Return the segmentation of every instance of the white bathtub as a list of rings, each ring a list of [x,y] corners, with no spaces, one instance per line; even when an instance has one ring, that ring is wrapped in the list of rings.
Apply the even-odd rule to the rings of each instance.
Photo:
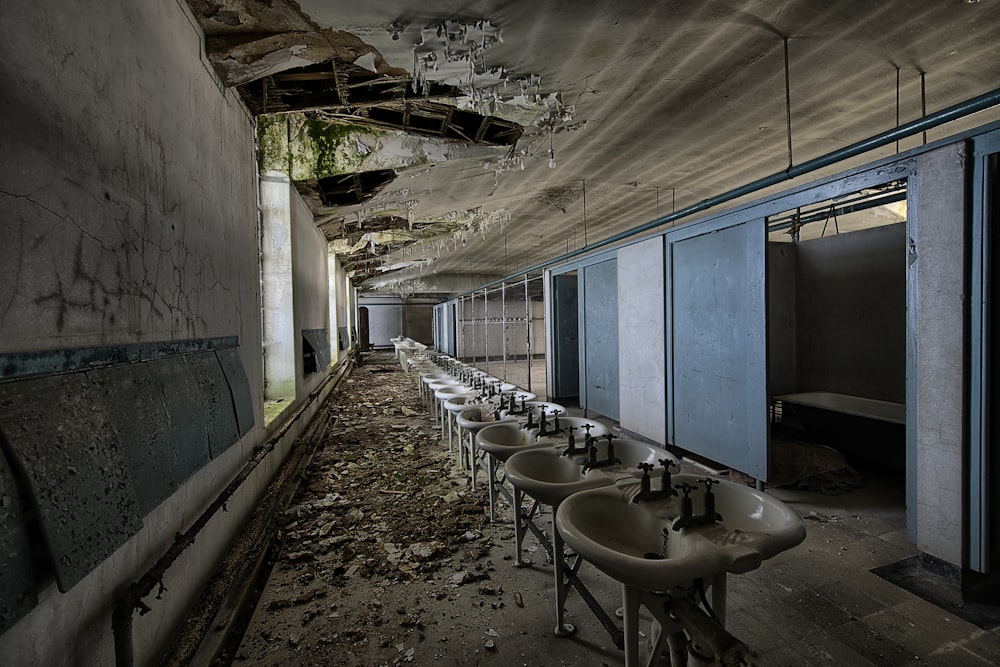
[[[773,397],[783,402],[795,404],[861,417],[898,424],[906,424],[906,404],[829,392],[814,391],[781,395]]]
[[[806,439],[830,446],[844,454],[853,465],[864,462],[884,469],[898,472],[905,469],[906,404],[829,392],[804,392],[775,396],[788,410],[783,413],[793,412],[805,429]]]

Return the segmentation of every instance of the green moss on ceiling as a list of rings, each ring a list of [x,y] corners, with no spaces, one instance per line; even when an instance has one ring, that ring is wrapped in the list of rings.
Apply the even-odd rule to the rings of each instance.
[[[258,150],[259,167],[262,172],[271,170],[288,173],[288,145],[287,118],[283,113],[269,116],[259,116],[257,120]]]
[[[370,168],[365,166],[365,159],[371,152],[360,139],[364,137],[378,136],[385,133],[363,125],[336,123],[300,117],[292,119],[294,139],[291,148],[291,176],[293,180],[303,180],[364,171]]]
[[[258,117],[258,130],[259,161],[261,170],[275,170],[288,174],[293,181],[303,181],[341,174],[364,171],[373,168],[365,165],[365,160],[372,152],[365,143],[371,144],[370,138],[388,133],[365,125],[330,122],[312,119],[296,113]]]

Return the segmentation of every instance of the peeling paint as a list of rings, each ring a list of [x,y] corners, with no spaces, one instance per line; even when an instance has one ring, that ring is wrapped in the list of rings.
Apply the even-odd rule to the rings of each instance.
[[[506,153],[505,147],[487,146],[465,146],[438,139],[390,130],[382,130],[370,126],[296,113],[260,116],[258,120],[258,137],[261,169],[271,169],[285,173],[294,181],[305,181],[337,175],[384,169],[400,169],[447,161],[459,157],[494,156]],[[288,140],[288,128],[291,124],[291,141]]]

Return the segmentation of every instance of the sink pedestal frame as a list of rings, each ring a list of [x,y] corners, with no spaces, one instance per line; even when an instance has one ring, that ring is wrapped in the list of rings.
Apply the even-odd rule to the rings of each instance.
[[[584,561],[578,554],[572,564],[567,564],[563,557],[564,542],[555,524],[554,518],[557,507],[552,507],[552,541],[533,520],[542,504],[534,498],[530,511],[524,514],[522,507],[525,494],[517,485],[513,485],[513,504],[515,515],[515,565],[519,567],[530,565],[530,561],[523,559],[522,552],[522,545],[526,529],[530,531],[548,552],[552,560],[555,580],[556,600],[554,635],[562,637],[572,636],[577,629],[564,621],[565,601],[570,590],[575,588],[581,597],[610,635],[617,648],[622,649],[625,645],[625,634],[617,624],[600,604],[578,576],[579,570]]]
[[[668,637],[672,634],[683,631],[696,638],[706,636],[710,633],[700,634],[687,624],[672,615],[669,610],[679,598],[689,598],[693,595],[682,587],[668,591],[652,591],[622,584],[625,667],[640,667],[639,606],[644,606],[653,617],[652,626],[650,652],[645,666],[652,667],[660,663],[661,657],[667,648]],[[732,646],[734,641],[742,648],[742,644],[724,630],[726,618],[727,573],[723,571],[702,580],[711,590],[711,605],[719,626],[712,629],[716,639],[723,638]],[[706,621],[711,622],[706,615],[702,614]]]

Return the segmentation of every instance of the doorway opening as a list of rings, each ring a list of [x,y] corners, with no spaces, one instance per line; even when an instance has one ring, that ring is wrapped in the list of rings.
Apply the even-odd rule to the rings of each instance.
[[[907,191],[905,178],[776,214],[768,218],[768,263],[770,434],[769,484],[780,486],[791,485],[835,496],[866,487],[882,487],[877,504],[889,507],[905,525],[907,480],[906,398],[907,388]]]

